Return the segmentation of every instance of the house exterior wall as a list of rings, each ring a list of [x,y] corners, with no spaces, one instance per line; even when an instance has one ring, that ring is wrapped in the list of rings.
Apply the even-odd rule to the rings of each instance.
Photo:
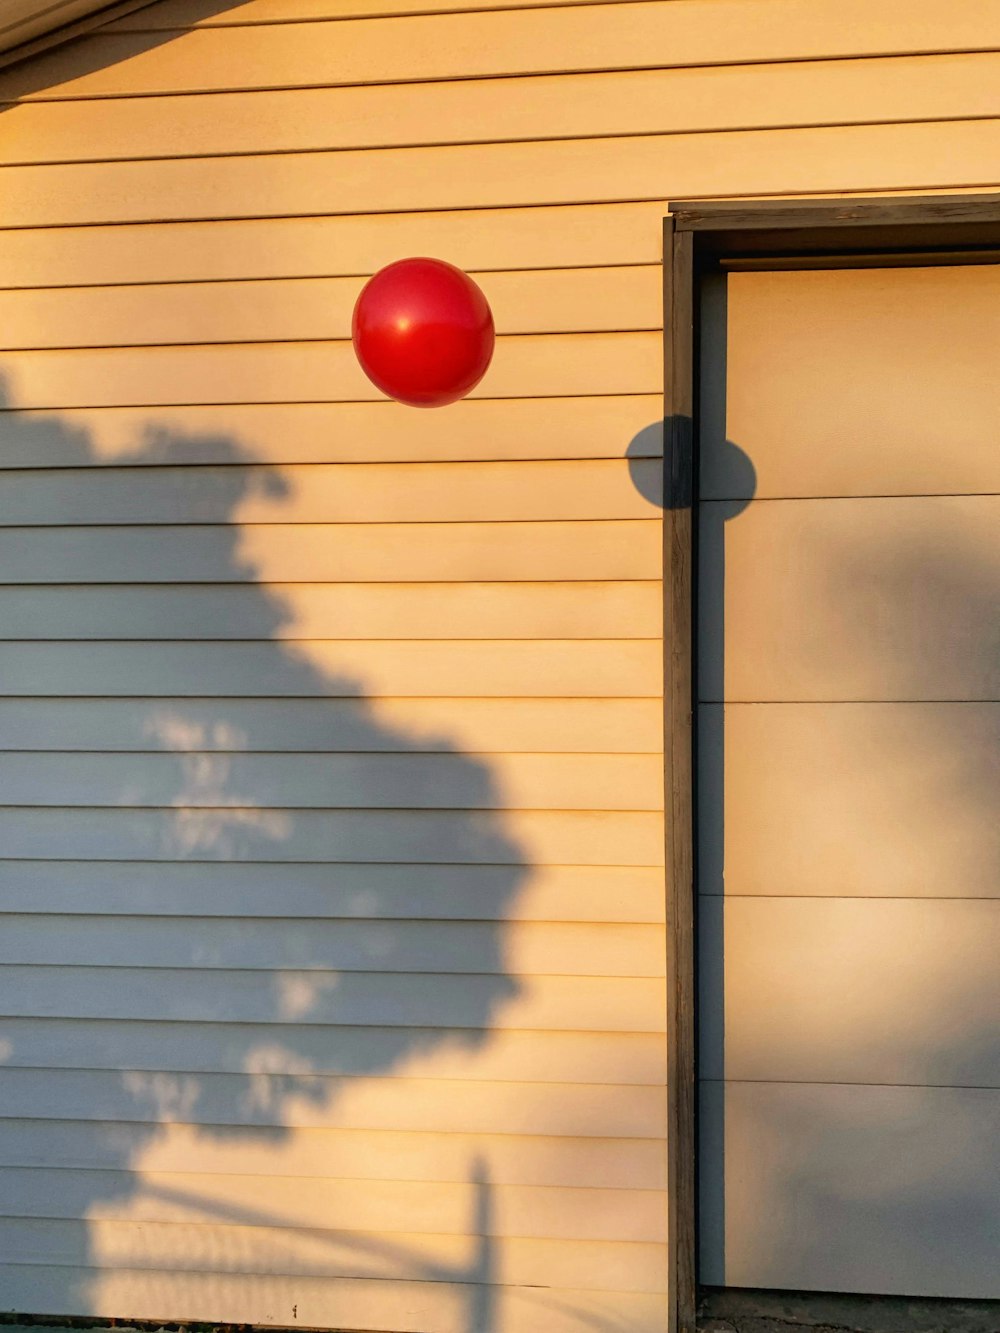
[[[669,198],[984,189],[1000,184],[1000,10],[967,0],[943,8],[920,0],[659,0],[407,13],[389,0],[167,0],[0,75],[0,372],[4,377],[0,566],[2,843],[4,1106],[0,1129],[0,1306],[19,1311],[451,1333],[660,1333],[668,1319],[659,442],[662,341],[660,222]],[[410,252],[436,254],[475,273],[494,307],[500,336],[493,369],[469,401],[437,414],[384,404],[355,365],[349,313],[365,275]]]

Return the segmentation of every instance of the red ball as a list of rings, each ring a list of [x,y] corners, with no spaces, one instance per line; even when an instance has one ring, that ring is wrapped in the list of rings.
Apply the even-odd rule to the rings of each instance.
[[[478,285],[454,265],[431,258],[409,258],[392,263],[375,274],[364,287],[354,308],[352,332],[356,354],[368,378],[385,394],[407,405],[422,407],[442,406],[464,397],[480,382],[490,363],[495,343],[494,324],[489,304]]]

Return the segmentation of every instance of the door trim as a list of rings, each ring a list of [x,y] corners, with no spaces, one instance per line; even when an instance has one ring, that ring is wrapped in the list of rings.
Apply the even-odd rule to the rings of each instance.
[[[686,202],[668,205],[663,234],[664,326],[664,647],[668,1025],[668,1333],[695,1333],[698,1292],[696,1248],[697,1198],[695,897],[697,886],[695,847],[696,774],[694,764],[695,643],[694,624],[698,434],[697,291],[700,276],[718,268],[856,267],[875,259],[883,265],[981,262],[1000,245],[1000,193],[994,194],[781,202]]]

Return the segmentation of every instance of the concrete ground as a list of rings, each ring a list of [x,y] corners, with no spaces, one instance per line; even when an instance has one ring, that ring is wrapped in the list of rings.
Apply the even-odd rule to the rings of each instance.
[[[699,1333],[860,1333],[856,1326],[824,1323],[804,1325],[799,1321],[792,1322],[767,1318],[739,1317],[732,1320],[712,1318],[698,1324]],[[1000,1323],[994,1318],[990,1323],[959,1326],[968,1333],[996,1333],[1000,1328]],[[904,1322],[881,1325],[887,1332],[891,1329],[898,1333],[910,1333],[911,1326]],[[941,1323],[935,1326],[937,1333],[958,1333],[956,1326],[950,1323]]]
[[[719,1290],[706,1293],[698,1325],[699,1333],[1000,1333],[1000,1301],[962,1301],[826,1295],[813,1293],[731,1291]]]
[[[699,1333],[1000,1333],[1000,1302],[917,1301],[903,1298],[834,1296],[811,1293],[786,1293],[722,1290],[705,1293],[698,1323]],[[101,1333],[105,1328],[111,1333],[236,1333],[235,1329],[217,1330],[211,1325],[110,1325],[86,1319],[60,1321],[40,1318],[29,1323],[15,1323],[0,1315],[0,1333]]]

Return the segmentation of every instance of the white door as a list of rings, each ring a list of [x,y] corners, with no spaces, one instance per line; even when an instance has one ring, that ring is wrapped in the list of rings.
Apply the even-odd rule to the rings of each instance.
[[[705,289],[699,617],[699,858],[701,973],[701,1280],[707,1284],[979,1298],[1000,1298],[1000,361],[1000,265],[734,273]]]

